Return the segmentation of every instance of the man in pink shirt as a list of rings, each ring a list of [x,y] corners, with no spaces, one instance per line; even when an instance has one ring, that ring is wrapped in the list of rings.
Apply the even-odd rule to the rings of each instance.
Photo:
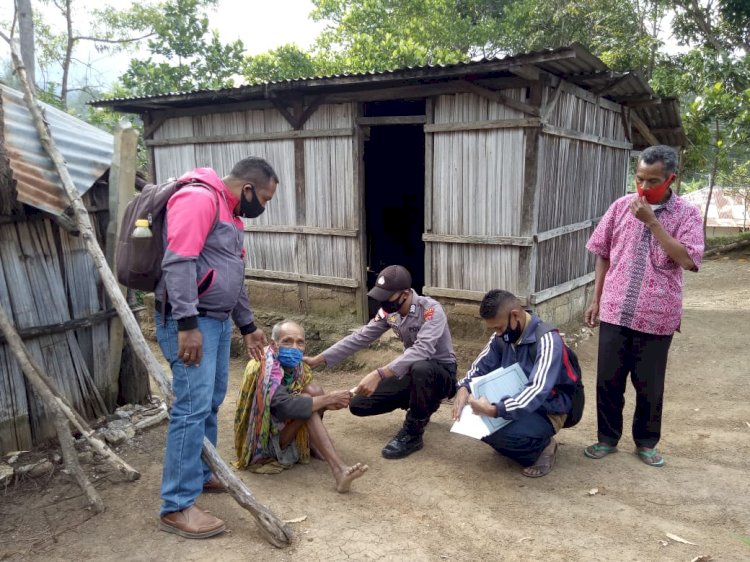
[[[165,253],[162,264],[163,274],[154,292],[156,303],[155,319],[157,340],[172,369],[173,401],[165,451],[161,491],[160,530],[199,540],[225,531],[225,522],[196,506],[195,501],[201,493],[223,492],[224,488],[200,456],[204,437],[216,445],[218,436],[218,411],[227,391],[232,323],[239,329],[249,355],[260,360],[267,340],[262,330],[256,326],[244,284],[244,224],[241,217],[253,219],[260,215],[274,196],[279,180],[271,165],[261,158],[248,157],[235,164],[228,176],[221,177],[211,168],[195,168],[178,179],[186,184],[169,199],[166,212]]]
[[[629,374],[636,392],[636,403],[632,431],[638,457],[649,466],[662,467],[665,461],[655,447],[660,438],[665,374],[669,349],[674,332],[679,330],[681,321],[683,270],[698,271],[704,248],[702,222],[699,210],[673,193],[670,187],[676,176],[677,154],[671,147],[660,145],[649,147],[641,153],[636,172],[637,194],[626,195],[613,203],[598,224],[587,245],[587,249],[596,255],[594,298],[585,313],[585,320],[592,327],[600,324],[597,379],[598,442],[586,448],[583,453],[589,458],[600,459],[616,451],[622,433],[625,386]]]

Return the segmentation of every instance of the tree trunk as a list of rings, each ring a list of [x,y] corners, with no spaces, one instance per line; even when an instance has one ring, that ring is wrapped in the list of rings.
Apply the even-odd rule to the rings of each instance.
[[[704,241],[706,237],[708,213],[712,199],[712,196],[715,183],[715,179],[718,168],[719,154],[718,150],[715,154],[709,184],[709,190],[704,213],[703,226]]]
[[[682,176],[684,169],[684,165],[686,150],[683,149],[680,153],[677,175],[675,190],[675,194],[679,196],[681,192]]]
[[[65,52],[63,63],[63,73],[61,83],[61,92],[60,97],[64,108],[67,108],[68,85],[70,73],[70,68],[72,57],[72,53],[75,41],[74,42],[72,23],[71,0],[65,0],[65,13],[67,37]]]
[[[86,496],[94,512],[99,513],[103,512],[105,508],[103,501],[83,471],[79,463],[72,436],[68,426],[67,420],[54,395],[46,385],[30,362],[28,353],[12,322],[6,314],[4,309],[0,306],[0,328],[10,349],[21,367],[26,378],[44,405],[45,410],[49,413],[55,427],[64,462],[65,469],[69,475],[73,476],[81,489]]]
[[[63,186],[71,201],[81,238],[84,242],[100,275],[103,285],[120,317],[134,349],[141,358],[149,373],[159,387],[166,400],[171,403],[172,399],[171,386],[150,349],[131,310],[126,301],[99,245],[91,225],[87,211],[73,182],[62,156],[51,137],[46,123],[28,83],[16,46],[11,42],[11,51],[13,62],[24,89],[24,99],[30,111],[42,145],[55,165],[62,181]],[[223,461],[207,438],[203,440],[203,457],[217,476],[228,489],[238,503],[253,514],[265,538],[278,547],[284,547],[291,544],[292,534],[288,526],[264,505],[260,504],[242,481],[232,472],[227,464]]]
[[[16,0],[16,6],[18,18],[21,55],[28,76],[31,84],[35,87],[35,42],[33,16],[31,0]]]

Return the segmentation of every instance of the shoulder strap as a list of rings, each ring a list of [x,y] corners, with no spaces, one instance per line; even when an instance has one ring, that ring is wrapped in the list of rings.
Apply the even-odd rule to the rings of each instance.
[[[215,229],[220,219],[220,200],[219,195],[214,188],[207,184],[203,182],[196,180],[187,180],[179,185],[178,190],[189,185],[195,185],[200,186],[210,191],[214,196],[216,204],[216,210],[210,233]]]
[[[530,347],[530,356],[533,356],[535,361],[537,356],[537,345],[540,339],[547,333],[553,331],[559,331],[555,327],[540,320],[535,329],[535,336],[536,340]]]

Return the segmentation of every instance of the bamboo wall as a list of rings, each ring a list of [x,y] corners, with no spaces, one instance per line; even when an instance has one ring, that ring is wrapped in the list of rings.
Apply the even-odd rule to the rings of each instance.
[[[475,130],[433,133],[431,234],[462,237],[471,236],[517,236],[520,232],[520,211],[523,187],[525,142],[523,128],[511,129]],[[467,242],[457,237],[454,242],[428,242],[426,246],[429,284],[434,287],[470,291],[484,291],[494,287],[504,287],[511,291],[518,291],[519,247]],[[434,124],[463,123],[492,120],[519,119],[525,117],[521,112],[474,94],[457,94],[437,97],[434,107]],[[522,90],[507,91],[503,94],[521,100]]]
[[[21,332],[62,324],[73,319],[83,319],[106,308],[99,278],[80,238],[69,234],[51,221],[37,216],[26,221],[0,224],[0,302]],[[117,393],[118,376],[109,374],[109,345],[108,322],[102,322],[73,330],[49,330],[42,334],[24,338],[28,349],[76,410],[91,418],[103,415],[114,405]],[[13,450],[26,449],[53,436],[54,430],[32,390],[26,385],[23,373],[6,345],[0,342],[0,453]],[[90,217],[96,228],[97,216],[91,213]]]
[[[547,122],[552,126],[600,138],[598,142],[568,138],[542,133],[539,150],[540,172],[538,180],[538,222],[536,232],[542,233],[578,224],[577,230],[538,243],[535,291],[545,290],[582,277],[593,272],[594,258],[584,247],[596,223],[613,201],[625,193],[629,151],[620,112],[610,102],[605,106],[590,96],[582,97],[569,92],[562,92],[553,110],[547,117]],[[547,103],[554,93],[546,87],[542,105]],[[606,146],[608,140],[623,146]]]

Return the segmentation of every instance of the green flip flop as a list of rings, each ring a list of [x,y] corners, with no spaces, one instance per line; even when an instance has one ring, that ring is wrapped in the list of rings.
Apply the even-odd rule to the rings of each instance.
[[[641,448],[636,449],[636,453],[641,460],[646,464],[650,466],[657,467],[662,467],[666,464],[663,458],[660,454],[655,448],[651,449]]]
[[[594,459],[600,459],[610,454],[616,453],[618,451],[616,446],[612,446],[604,443],[599,442],[584,448],[584,455],[589,458]]]

